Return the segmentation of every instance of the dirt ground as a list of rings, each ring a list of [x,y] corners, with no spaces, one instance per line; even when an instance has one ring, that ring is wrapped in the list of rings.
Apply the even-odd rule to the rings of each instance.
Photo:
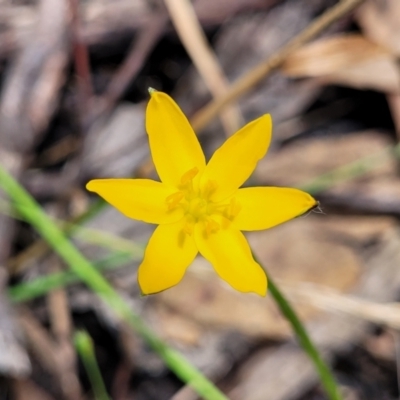
[[[208,46],[198,42],[182,0],[0,0],[0,163],[39,203],[49,216],[79,226],[68,233],[75,245],[94,263],[157,335],[184,355],[232,400],[327,400],[315,370],[271,296],[263,297],[235,292],[222,281],[203,258],[197,258],[179,285],[156,295],[141,297],[137,282],[137,268],[154,227],[125,217],[84,189],[89,179],[113,177],[157,177],[151,164],[144,120],[149,87],[168,93],[176,100],[193,124],[207,157],[242,124],[270,112],[274,122],[272,145],[246,186],[295,186],[312,194],[320,203],[320,208],[273,229],[247,234],[251,247],[295,308],[318,348],[331,366],[345,400],[394,400],[399,398],[400,320],[400,181],[399,177],[400,101],[400,4],[399,0],[193,0],[192,7]],[[92,399],[97,397],[74,345],[74,331],[85,328],[93,340],[97,360],[109,397],[115,400],[196,400],[198,396],[172,373],[138,335],[119,322],[94,293],[77,280],[63,281],[25,299],[15,296],[21,286],[68,269],[31,226],[14,213],[7,196],[0,191],[0,400]]]

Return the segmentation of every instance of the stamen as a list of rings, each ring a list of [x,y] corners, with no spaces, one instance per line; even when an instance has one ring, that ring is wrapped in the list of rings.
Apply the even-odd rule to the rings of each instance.
[[[232,219],[237,216],[241,209],[241,207],[240,205],[234,197],[232,199],[231,197],[230,203],[228,207],[228,218],[231,219]]]
[[[220,229],[220,225],[214,220],[210,218],[209,217],[206,221],[206,231],[207,235],[211,235],[209,234],[216,232]]]
[[[241,207],[240,205],[234,197],[232,198],[231,199],[229,205],[227,205],[223,213],[223,214],[227,219],[231,221],[237,216],[241,209]]]
[[[187,219],[183,229],[184,232],[189,235],[192,235],[194,227],[194,221]]]
[[[213,180],[208,180],[206,184],[204,185],[203,194],[205,198],[209,198],[216,190],[218,186],[218,184]]]
[[[168,196],[166,199],[167,206],[169,211],[170,211],[177,207],[180,202],[184,197],[184,193],[180,191],[179,191]]]
[[[185,186],[186,185],[192,181],[194,177],[198,174],[199,170],[196,166],[185,173],[183,175],[181,179],[181,185]]]

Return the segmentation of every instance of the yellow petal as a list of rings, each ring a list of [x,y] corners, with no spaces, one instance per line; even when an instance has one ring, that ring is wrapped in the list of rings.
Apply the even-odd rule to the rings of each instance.
[[[151,237],[145,251],[144,259],[138,270],[138,280],[142,293],[146,295],[156,293],[167,289],[179,283],[183,277],[186,270],[197,254],[197,248],[193,237],[184,233],[183,228],[186,221],[182,220],[176,223],[163,225],[158,226]]]
[[[246,231],[267,229],[299,216],[307,212],[318,204],[316,200],[307,193],[297,189],[291,188],[265,187],[254,187],[250,188],[242,188],[237,191],[234,196],[235,202],[240,205],[240,210],[232,222],[237,229]]]
[[[146,114],[146,129],[149,136],[150,147],[153,160],[157,171],[161,181],[167,184],[177,186],[185,173],[196,167],[200,173],[204,169],[205,165],[205,158],[198,140],[194,132],[187,119],[178,106],[169,96],[164,93],[155,91],[151,94],[151,98],[148,104]]]
[[[128,217],[150,223],[161,224],[169,223],[177,221],[183,217],[183,210],[179,208],[169,211],[166,198],[176,192],[176,189],[155,181],[146,179],[99,179],[91,180],[86,186],[87,190],[97,193],[105,200],[121,212]]]
[[[241,292],[253,292],[265,297],[267,289],[267,280],[265,272],[257,262],[253,259],[250,248],[245,237],[240,231],[233,229],[220,229],[211,233],[207,233],[207,229],[198,223],[195,228],[195,240],[200,253],[212,264],[218,275],[235,289]]]
[[[228,139],[214,154],[207,165],[202,177],[202,185],[206,185],[208,181],[213,181],[218,185],[213,198],[215,201],[222,200],[228,197],[246,181],[254,170],[258,161],[265,155],[271,141],[272,125],[271,115],[265,115],[249,123]]]

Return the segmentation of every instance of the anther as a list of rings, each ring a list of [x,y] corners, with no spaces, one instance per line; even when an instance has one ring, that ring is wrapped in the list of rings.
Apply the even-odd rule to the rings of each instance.
[[[197,167],[195,167],[184,173],[181,179],[181,185],[186,185],[192,181],[194,177],[198,174],[199,171]]]
[[[216,190],[218,186],[218,184],[213,180],[208,180],[206,184],[204,186],[203,193],[204,197],[209,198]]]
[[[167,206],[169,211],[177,207],[177,206],[184,197],[184,193],[180,191],[179,191],[168,196],[166,199]]]
[[[232,198],[230,202],[230,216],[233,218],[237,216],[241,209],[241,207],[239,203],[237,202],[235,198]]]
[[[234,197],[232,199],[231,197],[230,203],[227,208],[226,211],[226,217],[231,220],[235,217],[237,216],[241,209],[241,207]]]
[[[211,235],[209,234],[216,232],[220,229],[220,225],[214,220],[210,218],[209,217],[206,221],[206,231],[207,235]]]
[[[192,235],[194,227],[194,221],[192,219],[188,218],[187,217],[185,224],[183,228],[183,231],[190,236],[191,235]]]

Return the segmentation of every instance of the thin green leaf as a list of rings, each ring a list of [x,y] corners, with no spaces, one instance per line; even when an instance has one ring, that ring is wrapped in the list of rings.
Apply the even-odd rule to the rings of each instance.
[[[74,336],[74,340],[75,346],[80,357],[92,386],[94,396],[96,400],[111,400],[108,394],[96,359],[94,349],[93,342],[90,336],[86,331],[81,330],[76,332]]]
[[[224,400],[228,399],[203,374],[179,353],[168,346],[155,335],[143,322],[138,315],[134,314],[130,307],[115,290],[90,263],[69,241],[53,221],[47,216],[36,202],[8,173],[4,168],[0,165],[0,185],[9,196],[17,212],[23,216],[37,230],[53,249],[69,266],[83,282],[110,306],[118,317],[126,321],[158,354],[172,371],[183,381],[192,387],[203,398],[211,400]]]
[[[269,274],[267,272],[269,284],[268,284],[270,293],[273,297],[282,313],[291,325],[297,337],[300,344],[314,365],[316,370],[320,377],[321,383],[324,388],[327,395],[330,400],[343,400],[335,379],[330,369],[321,356],[318,350],[313,343],[304,326],[294,310],[283,294],[276,285]],[[253,254],[256,261],[261,265],[262,265],[257,257]]]

